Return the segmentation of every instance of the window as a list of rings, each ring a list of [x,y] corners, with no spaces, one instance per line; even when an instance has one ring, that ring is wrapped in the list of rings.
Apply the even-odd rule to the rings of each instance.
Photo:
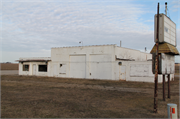
[[[47,72],[47,65],[39,65],[39,72]]]
[[[23,65],[23,71],[29,71],[29,65]]]

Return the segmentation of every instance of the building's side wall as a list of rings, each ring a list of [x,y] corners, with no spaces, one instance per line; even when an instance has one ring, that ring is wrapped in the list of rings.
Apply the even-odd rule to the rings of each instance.
[[[31,75],[44,76],[48,76],[48,74],[49,68],[48,70],[49,65],[44,62],[22,62],[24,63],[19,63],[19,75]],[[47,72],[45,72],[39,71],[39,67],[38,66],[41,65],[47,65]],[[29,71],[23,71],[23,65],[29,65]]]
[[[152,55],[148,53],[143,52],[136,50],[126,48],[120,47],[116,47],[116,49],[115,54],[117,58],[124,59],[132,59],[130,60],[134,59],[136,61],[146,61],[150,59],[152,59]]]
[[[154,80],[154,74],[152,72],[152,61],[117,61],[116,66],[117,71],[118,71],[116,76],[116,80],[124,80],[129,81],[146,82],[152,82],[153,84]],[[158,82],[161,83],[162,81],[162,75],[158,75]],[[171,74],[170,77],[171,80],[175,79],[174,78],[174,74]],[[122,62],[122,64],[120,65],[117,64],[120,62]],[[166,81],[168,80],[166,75],[165,79]]]
[[[154,82],[154,75],[152,73],[152,62],[150,61],[141,62],[133,61],[131,62],[123,62],[122,65],[126,65],[126,77],[127,77],[126,81],[132,81],[147,82]]]
[[[98,46],[84,47],[80,47],[60,48],[52,48],[51,51],[51,61],[52,59],[51,71],[50,76],[61,77],[78,78],[97,79],[107,79],[111,80],[113,79],[112,70],[113,65],[112,64],[112,59],[113,61],[115,60],[114,53],[113,54],[115,46],[114,45],[110,45],[108,46]]]

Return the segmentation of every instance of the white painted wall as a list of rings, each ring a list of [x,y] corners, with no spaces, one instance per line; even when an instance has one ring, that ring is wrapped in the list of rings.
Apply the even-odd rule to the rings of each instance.
[[[152,72],[152,61],[117,61],[116,65],[117,64],[119,63],[117,62],[122,62],[122,65],[117,66],[117,71],[119,68],[119,73],[120,74],[116,75],[116,81],[117,79],[122,80],[130,81],[145,82],[152,82],[153,84],[154,80],[154,74]],[[161,83],[162,81],[162,75],[158,75],[158,82]],[[170,80],[174,80],[174,74],[171,74],[170,76]],[[165,78],[166,82],[167,80],[167,75]],[[121,68],[122,67],[124,68]],[[123,70],[120,70],[121,69]]]
[[[96,79],[106,79],[113,80],[113,77],[115,76],[112,75],[113,69],[112,70],[113,64],[112,62],[115,61],[114,50],[116,46],[117,45],[105,45],[103,46],[98,46],[74,47],[54,48],[51,49],[51,58],[52,62],[51,71],[53,71],[53,73],[50,73],[50,76],[55,76],[54,73],[58,73],[55,75],[58,77],[79,78]],[[56,70],[55,72],[54,66],[55,67],[58,66]],[[64,67],[60,67],[60,64],[64,65],[62,66]],[[64,73],[61,73],[63,69]]]

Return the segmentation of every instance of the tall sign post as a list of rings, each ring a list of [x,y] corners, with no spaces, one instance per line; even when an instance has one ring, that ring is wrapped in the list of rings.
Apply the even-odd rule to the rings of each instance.
[[[165,75],[168,75],[168,98],[170,98],[170,79],[174,78],[175,77],[170,77],[171,75],[169,74],[174,74],[175,70],[174,72],[175,59],[174,55],[179,55],[179,53],[176,47],[177,46],[176,39],[176,25],[167,15],[167,10],[166,11],[166,15],[162,13],[160,15],[159,12],[159,4],[158,2],[157,13],[154,18],[155,23],[154,26],[154,38],[155,44],[150,53],[153,54],[152,57],[152,71],[154,75],[155,73],[155,78],[154,83],[155,81],[154,94],[154,113],[157,113],[157,109],[158,99],[157,100],[158,92],[158,74],[161,74],[163,78],[163,92],[162,90],[163,95],[163,99],[165,102]],[[167,8],[167,3],[165,3],[166,7],[166,10]]]
[[[159,33],[158,35],[159,31],[159,4],[158,2],[157,13],[157,28],[156,41],[156,45],[155,43],[156,47],[156,51],[155,62],[155,80],[153,81],[155,81],[154,96],[154,113],[157,113],[157,105],[158,101],[157,97],[158,93],[157,95],[158,91],[158,68],[159,64],[158,66],[159,62],[159,51],[158,53],[159,49],[159,37],[158,39]]]
[[[165,101],[165,75],[163,75],[163,101]]]
[[[168,97],[170,100],[170,74],[168,74]]]

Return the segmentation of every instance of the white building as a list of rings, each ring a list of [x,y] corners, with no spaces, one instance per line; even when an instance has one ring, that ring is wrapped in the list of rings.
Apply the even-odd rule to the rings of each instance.
[[[21,58],[17,61],[19,61],[19,75],[29,75],[44,76],[55,77],[76,78],[94,79],[113,80],[120,80],[133,81],[150,82],[154,82],[154,76],[152,73],[152,54],[146,53],[136,50],[120,47],[113,45],[98,45],[96,46],[87,46],[71,47],[67,47],[51,48],[51,58]],[[162,82],[162,78],[159,74],[159,82]],[[171,81],[174,77],[174,74],[171,74]]]

